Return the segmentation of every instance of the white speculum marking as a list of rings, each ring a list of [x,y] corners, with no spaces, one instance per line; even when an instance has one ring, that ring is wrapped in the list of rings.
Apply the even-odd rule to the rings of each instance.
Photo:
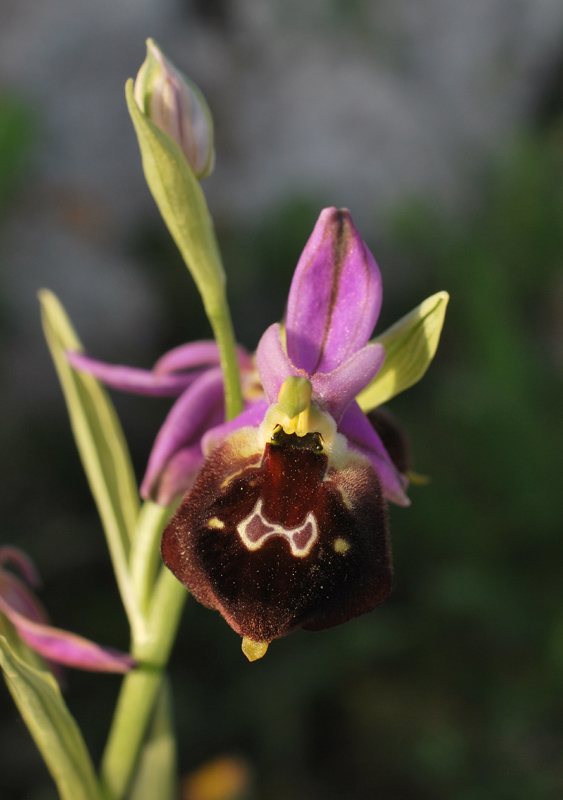
[[[273,536],[281,536],[289,542],[292,554],[297,557],[304,557],[308,555],[318,538],[318,528],[316,520],[312,512],[309,512],[302,523],[294,528],[288,529],[279,524],[271,522],[265,518],[262,509],[262,499],[260,498],[249,515],[238,524],[237,531],[243,543],[248,550],[255,551],[262,547],[266,540]]]

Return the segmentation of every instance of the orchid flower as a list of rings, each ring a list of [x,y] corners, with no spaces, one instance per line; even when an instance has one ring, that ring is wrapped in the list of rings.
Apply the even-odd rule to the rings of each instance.
[[[27,645],[54,665],[58,664],[91,671],[126,673],[137,665],[131,656],[98,645],[80,636],[51,626],[44,609],[27,585],[34,587],[39,586],[39,577],[31,560],[17,548],[3,545],[0,549],[0,611],[12,624],[20,637]],[[4,568],[9,563],[20,573],[21,578]]]
[[[164,505],[184,492],[184,499],[162,536],[162,554],[165,564],[202,604],[219,611],[243,640],[243,648],[250,659],[262,656],[269,642],[299,627],[313,631],[333,626],[373,609],[389,595],[392,573],[386,507],[388,501],[407,507],[408,457],[404,436],[394,421],[371,402],[364,413],[356,398],[371,392],[386,359],[386,345],[369,341],[381,308],[382,290],[379,268],[346,209],[327,208],[321,214],[298,263],[290,288],[285,323],[270,326],[259,341],[255,361],[240,346],[237,353],[245,403],[244,411],[232,420],[224,421],[223,384],[217,348],[212,341],[184,345],[164,355],[150,371],[104,364],[79,353],[67,353],[71,366],[91,373],[113,388],[153,395],[179,395],[156,439],[140,493]],[[392,368],[388,368],[379,397],[388,397],[417,381],[434,354],[443,318],[441,309],[432,351],[423,356],[424,367],[413,366],[418,357],[407,357],[409,376],[397,389]],[[391,329],[390,347],[396,346],[396,330],[410,332],[427,302]],[[444,307],[448,296],[441,292],[439,301]]]
[[[376,262],[355,227],[347,210],[324,209],[297,265],[289,295],[285,325],[273,324],[263,335],[257,348],[257,369],[266,396],[235,419],[205,433],[202,446],[207,457],[195,483],[163,534],[162,560],[201,603],[220,612],[235,631],[243,636],[243,649],[251,661],[263,655],[270,641],[300,627],[313,631],[334,626],[372,609],[385,599],[391,588],[392,569],[387,527],[386,499],[407,506],[407,476],[396,466],[370,420],[357,403],[355,397],[372,382],[384,363],[385,347],[368,341],[381,309],[381,277]],[[378,418],[379,428],[391,430],[382,417]],[[403,446],[394,461],[404,461]]]

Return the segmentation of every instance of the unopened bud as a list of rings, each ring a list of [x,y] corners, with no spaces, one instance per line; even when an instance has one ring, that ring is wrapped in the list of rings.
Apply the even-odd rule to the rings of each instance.
[[[179,145],[197,178],[202,180],[212,172],[214,164],[213,122],[209,108],[201,92],[194,84],[172,65],[152,39],[147,39],[147,56],[138,73],[134,87],[134,97],[141,111],[158,127]]]

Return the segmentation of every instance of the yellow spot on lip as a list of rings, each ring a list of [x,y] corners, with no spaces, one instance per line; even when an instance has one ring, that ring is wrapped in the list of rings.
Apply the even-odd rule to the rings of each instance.
[[[333,547],[336,553],[346,553],[350,548],[350,543],[342,538],[338,537],[334,542]]]
[[[207,525],[210,528],[223,530],[225,526],[225,523],[217,517],[213,517],[208,520]]]

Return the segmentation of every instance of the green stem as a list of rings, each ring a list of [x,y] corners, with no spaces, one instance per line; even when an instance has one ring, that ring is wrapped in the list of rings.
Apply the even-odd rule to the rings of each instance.
[[[133,646],[133,655],[140,661],[140,667],[125,676],[101,766],[101,785],[105,800],[123,800],[130,785],[161,684],[165,667],[168,661],[187,593],[184,587],[163,567],[157,582],[148,624],[149,636],[146,640]]]
[[[226,296],[225,293],[218,303],[216,297],[212,306],[209,302],[205,304],[206,312],[211,324],[219,350],[225,389],[225,407],[227,420],[234,419],[243,409],[243,403],[240,378],[240,374],[236,350],[236,341]]]
[[[177,778],[176,747],[173,722],[174,718],[169,680],[165,676],[162,681],[145,742],[140,754],[139,765],[129,793],[129,800],[174,800],[177,796]]]
[[[164,660],[161,662],[163,666],[167,663],[175,638],[183,606],[188,595],[186,589],[164,565],[157,580],[149,613],[149,628],[156,633],[156,640],[147,644],[149,655],[153,652],[160,653]]]
[[[162,669],[141,666],[124,679],[110,734],[102,762],[100,780],[103,796],[108,800],[119,800],[124,797],[130,783],[163,676]]]
[[[143,615],[147,613],[158,568],[160,564],[160,544],[161,534],[166,523],[171,515],[170,507],[164,507],[147,500],[143,505],[138,517],[131,556],[131,579],[140,609]]]

